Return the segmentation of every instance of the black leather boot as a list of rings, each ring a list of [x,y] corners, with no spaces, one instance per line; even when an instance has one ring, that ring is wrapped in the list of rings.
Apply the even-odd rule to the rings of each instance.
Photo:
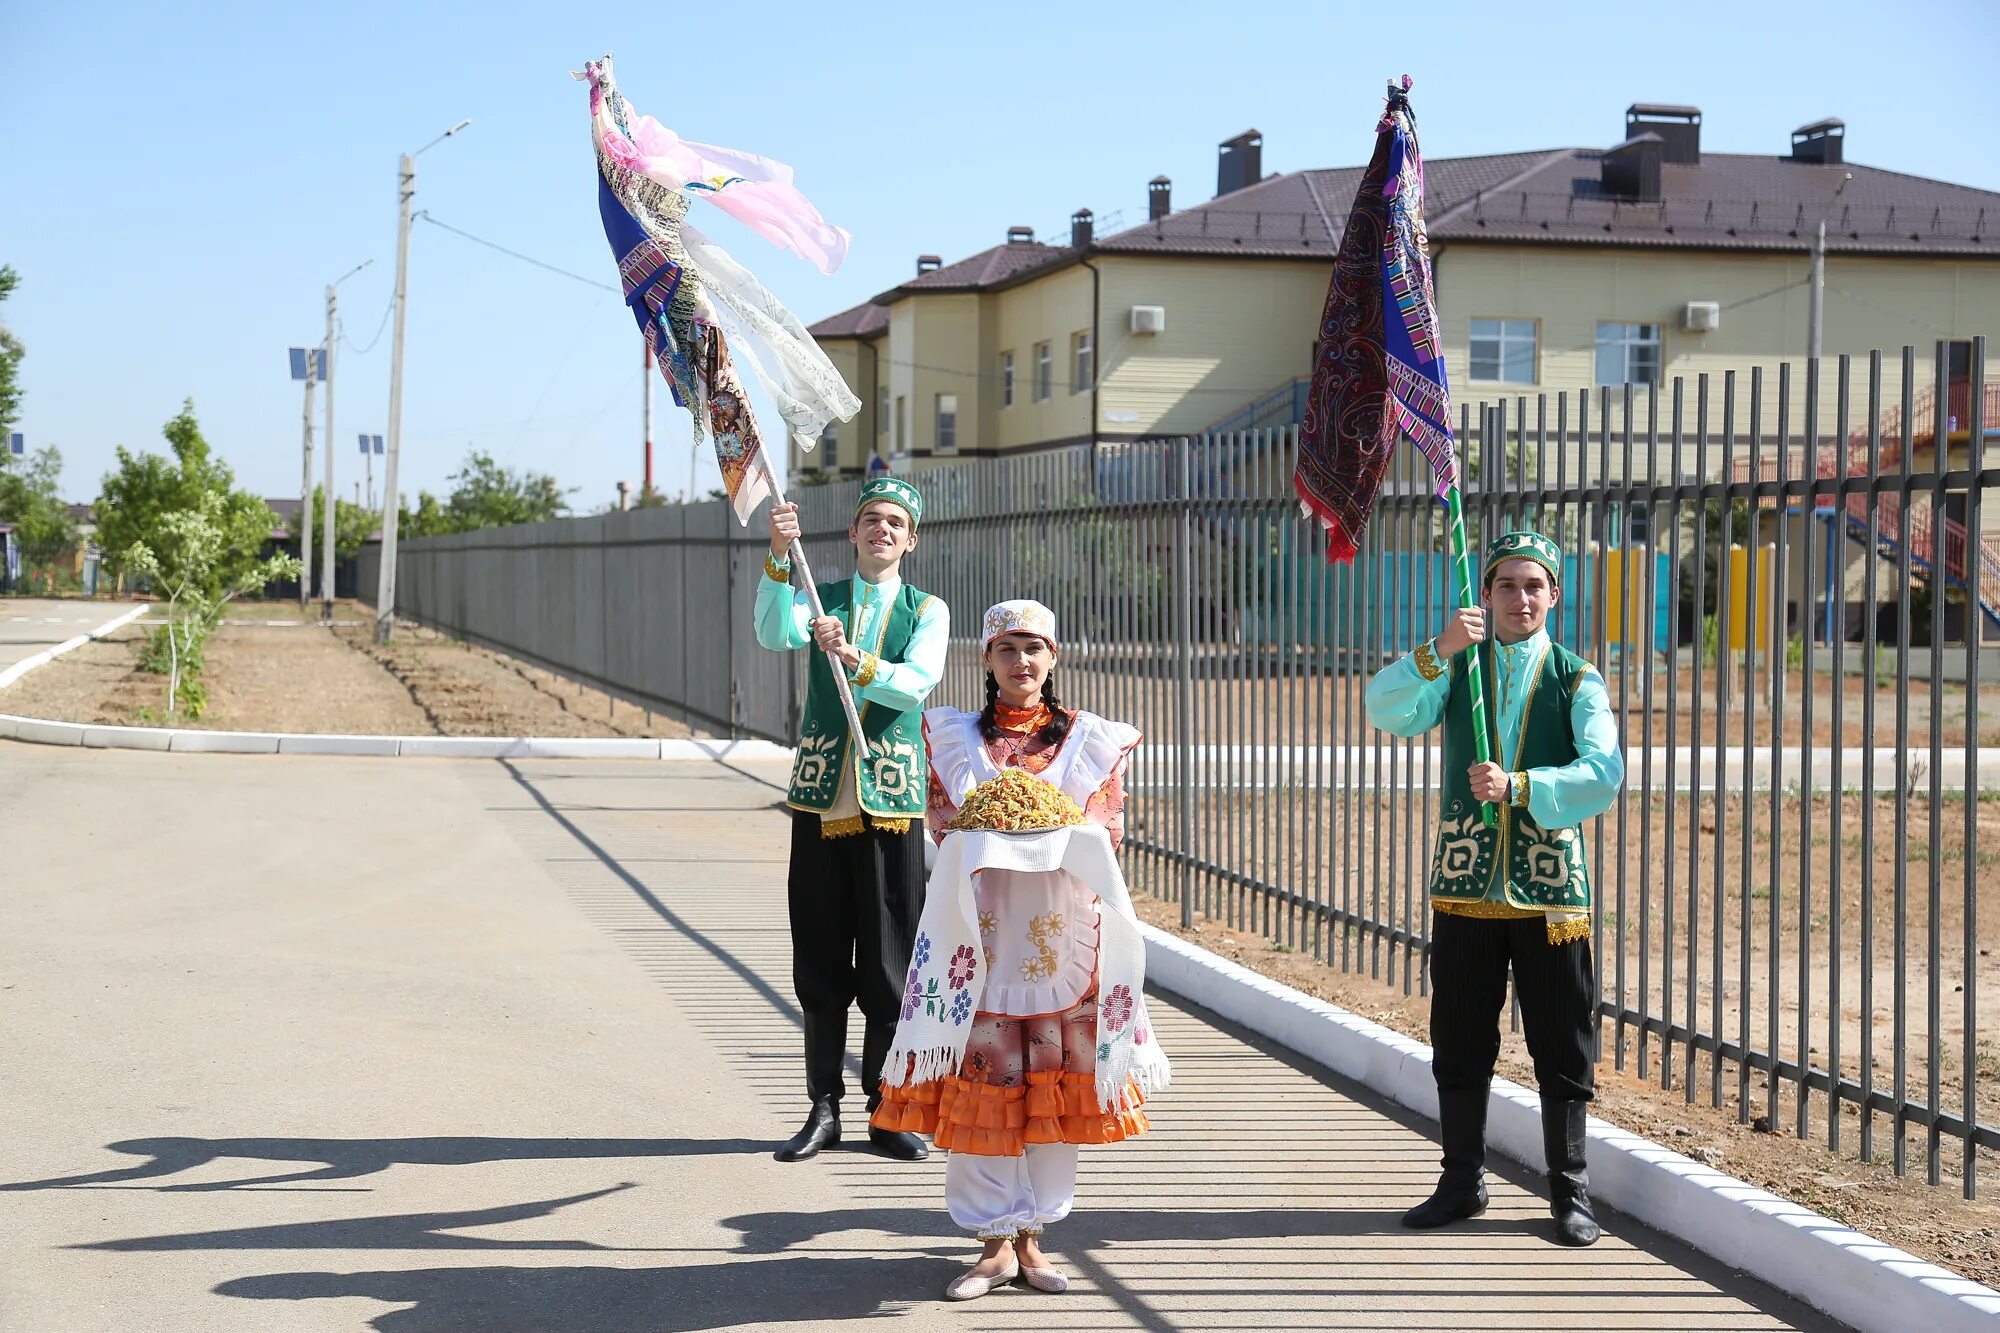
[[[895,1025],[870,1023],[865,1030],[861,1069],[861,1075],[871,1115],[882,1099],[881,1076],[888,1051],[893,1044]],[[870,1144],[884,1156],[898,1161],[921,1161],[928,1157],[929,1149],[920,1136],[913,1133],[882,1129],[871,1124],[868,1133]]]
[[[1431,1229],[1480,1215],[1488,1207],[1488,1194],[1483,1182],[1488,1089],[1484,1087],[1439,1092],[1443,1173],[1432,1196],[1403,1215],[1402,1224],[1411,1229]]]
[[[838,1099],[828,1097],[815,1100],[802,1129],[775,1152],[775,1159],[782,1162],[795,1162],[809,1159],[817,1155],[822,1149],[836,1146],[842,1141]]]
[[[1602,1234],[1591,1208],[1585,1162],[1587,1102],[1578,1100],[1543,1103],[1543,1120],[1545,1151],[1549,1172],[1552,1214],[1555,1220],[1555,1238],[1558,1244],[1576,1247],[1591,1246]]]

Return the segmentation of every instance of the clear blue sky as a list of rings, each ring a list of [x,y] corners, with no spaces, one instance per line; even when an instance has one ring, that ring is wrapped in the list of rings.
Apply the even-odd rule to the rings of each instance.
[[[1213,193],[1216,143],[1252,125],[1264,133],[1267,172],[1363,161],[1385,77],[1408,71],[1431,157],[1613,143],[1632,100],[1697,103],[1711,150],[1782,153],[1794,126],[1831,114],[1847,120],[1850,160],[2000,189],[2000,138],[1987,78],[2000,47],[2000,5],[1952,0],[1899,8],[1872,3],[1493,4],[1166,3],[570,5],[396,3],[153,5],[16,0],[0,6],[0,259],[21,271],[22,289],[0,312],[27,344],[23,429],[33,446],[60,445],[71,498],[92,499],[116,445],[160,449],[159,426],[191,395],[208,434],[248,487],[273,496],[297,493],[301,405],[284,349],[321,338],[324,284],[367,257],[376,263],[341,289],[349,337],[365,346],[385,311],[393,274],[395,159],[468,115],[474,125],[419,160],[418,204],[442,220],[606,283],[616,276],[597,222],[584,90],[566,73],[609,48],[634,105],[685,135],[786,159],[823,213],[855,236],[846,267],[829,279],[698,203],[699,221],[810,323],[895,284],[925,251],[956,259],[1000,240],[1011,223],[1053,232],[1079,207],[1143,218],[1146,180],[1166,172],[1183,206]],[[406,381],[404,485],[441,491],[469,445],[557,475],[587,512],[639,475],[640,348],[616,298],[418,224],[413,239]],[[342,349],[335,445],[343,495],[358,472],[354,435],[386,423],[388,333],[365,355]],[[689,425],[661,391],[655,417],[663,488],[687,475]]]

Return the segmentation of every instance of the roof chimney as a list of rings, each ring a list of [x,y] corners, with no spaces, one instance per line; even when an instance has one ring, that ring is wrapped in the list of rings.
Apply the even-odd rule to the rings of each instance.
[[[1262,180],[1261,161],[1262,134],[1252,128],[1219,145],[1217,198],[1221,197]]]
[[[941,257],[933,253],[917,256],[916,267],[919,276],[938,270],[942,265]]]
[[[1605,152],[1601,159],[1601,183],[1604,194],[1617,198],[1639,200],[1659,200],[1662,196],[1662,165],[1665,145],[1661,135],[1646,131]]]
[[[1838,165],[1844,161],[1844,122],[1836,118],[1827,118],[1801,127],[1793,132],[1791,138],[1791,158],[1795,161],[1828,165]]]
[[[1009,227],[1007,233],[1007,244],[1033,244],[1035,239],[1033,227],[1018,225]]]
[[[1157,222],[1171,213],[1171,179],[1164,175],[1153,178],[1148,187],[1148,220]]]
[[[1090,209],[1081,209],[1072,215],[1070,244],[1072,248],[1080,250],[1088,248],[1092,243],[1094,231],[1094,215]]]
[[[1698,107],[1664,104],[1633,103],[1627,110],[1624,138],[1628,141],[1648,133],[1657,134],[1663,145],[1663,162],[1676,165],[1700,165],[1700,126],[1702,113]]]

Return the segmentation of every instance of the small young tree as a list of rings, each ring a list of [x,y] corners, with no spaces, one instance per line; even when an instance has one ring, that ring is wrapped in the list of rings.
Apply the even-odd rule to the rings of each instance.
[[[232,470],[214,454],[200,430],[191,401],[162,429],[174,456],[170,459],[149,452],[135,456],[121,446],[117,450],[118,468],[106,476],[96,509],[97,539],[113,572],[138,573],[125,558],[135,545],[147,544],[162,563],[166,578],[179,583],[181,571],[173,565],[175,544],[159,538],[164,517],[177,512],[209,512],[222,544],[202,573],[201,590],[213,597],[237,586],[262,562],[262,550],[278,520],[261,498],[235,488]]]
[[[134,542],[122,552],[123,567],[150,580],[166,595],[167,717],[171,723],[184,705],[192,718],[199,716],[207,701],[198,679],[202,648],[228,602],[240,594],[257,591],[274,580],[297,577],[304,571],[298,557],[282,553],[247,564],[235,556],[229,496],[207,488],[196,494],[192,507],[164,512],[156,518],[151,539]]]

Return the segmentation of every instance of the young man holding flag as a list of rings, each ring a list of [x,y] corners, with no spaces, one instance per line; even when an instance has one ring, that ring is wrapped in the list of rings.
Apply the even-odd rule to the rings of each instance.
[[[1543,1108],[1544,1139],[1558,1243],[1583,1247],[1598,1239],[1585,1170],[1585,1117],[1593,1093],[1597,998],[1591,951],[1591,900],[1581,825],[1609,809],[1624,778],[1623,758],[1604,680],[1591,665],[1548,638],[1546,617],[1560,599],[1561,552],[1554,542],[1536,532],[1510,532],[1488,545],[1483,584],[1485,606],[1459,609],[1442,633],[1376,675],[1365,697],[1370,722],[1395,736],[1413,737],[1443,723],[1445,736],[1443,804],[1431,879],[1431,1030],[1443,1152],[1443,1176],[1431,1198],[1404,1214],[1405,1226],[1428,1229],[1475,1216],[1488,1206],[1482,1179],[1489,1086],[1497,1057],[1510,963]],[[1472,654],[1482,655],[1490,752],[1502,762],[1477,761]],[[1491,827],[1482,806],[1498,807]]]
[[[925,882],[922,826],[929,783],[921,727],[922,706],[944,670],[950,616],[943,601],[902,583],[901,562],[916,546],[923,501],[916,487],[898,477],[877,477],[864,485],[848,536],[857,554],[853,577],[817,585],[824,616],[815,620],[807,589],[793,590],[788,554],[801,534],[796,504],[775,504],[770,514],[771,553],[756,598],[755,631],[764,648],[782,651],[811,647],[806,702],[788,803],[794,812],[788,892],[796,995],[803,1012],[809,1115],[802,1129],[775,1154],[782,1161],[802,1161],[839,1142],[848,1011],[857,1000],[865,1019],[860,1078],[871,1113],[879,1101],[883,1061],[895,1036]],[[871,1127],[868,1138],[885,1156],[916,1161],[928,1155],[920,1137]],[[856,746],[829,659],[839,660],[858,711],[865,749]]]

